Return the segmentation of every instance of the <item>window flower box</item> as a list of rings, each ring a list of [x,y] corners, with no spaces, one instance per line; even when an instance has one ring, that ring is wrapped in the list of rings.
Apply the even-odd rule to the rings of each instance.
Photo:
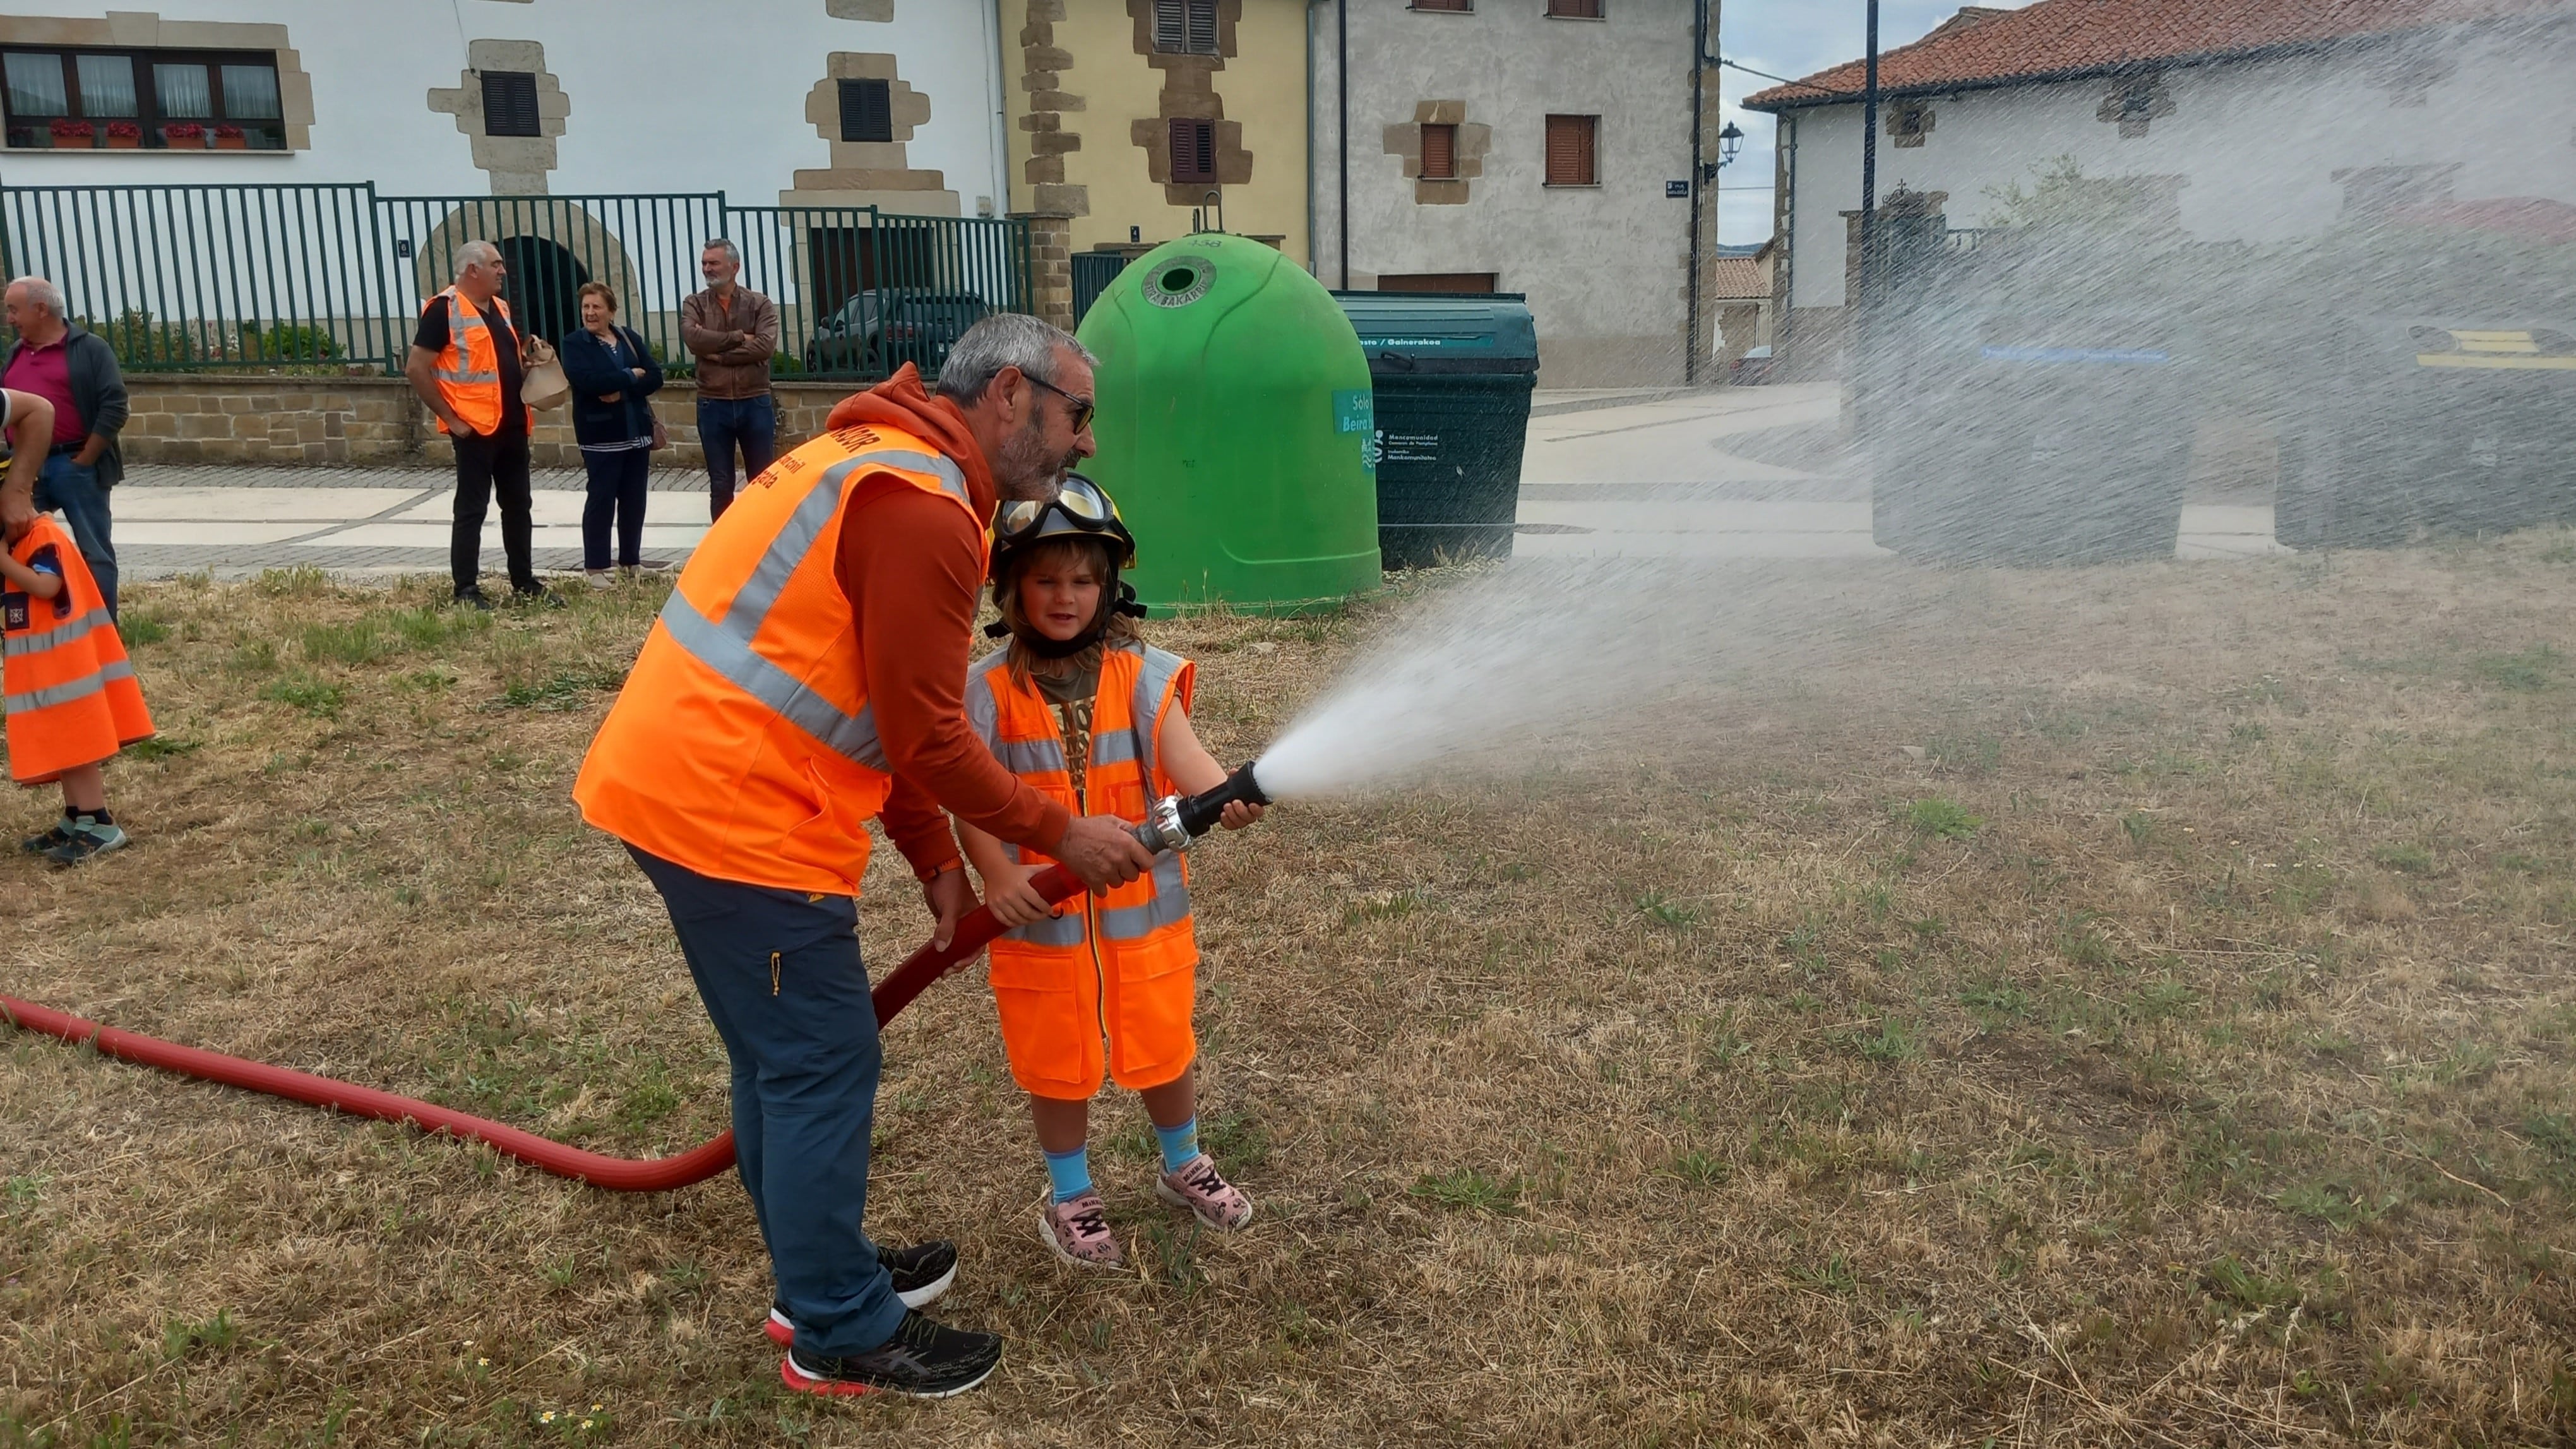
[[[105,128],[104,138],[106,147],[110,149],[139,149],[142,143],[142,132],[139,124],[131,121],[110,121]]]
[[[213,149],[232,150],[245,150],[248,145],[247,137],[240,126],[229,124],[219,124],[213,131]]]
[[[59,118],[52,121],[48,127],[54,147],[94,147],[94,127],[90,121],[73,118]]]
[[[173,149],[204,149],[207,145],[206,129],[198,122],[178,122],[162,126],[162,135],[166,146]]]

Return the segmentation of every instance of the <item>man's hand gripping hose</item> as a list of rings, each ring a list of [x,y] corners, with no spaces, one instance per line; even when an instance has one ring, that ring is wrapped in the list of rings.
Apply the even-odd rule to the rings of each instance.
[[[479,1143],[542,1170],[616,1192],[669,1191],[709,1179],[732,1167],[736,1156],[731,1132],[675,1157],[639,1160],[588,1152],[494,1121],[412,1098],[108,1027],[11,996],[0,995],[0,1021],[77,1044],[90,1043],[106,1056],[371,1119],[401,1123]],[[947,947],[926,945],[901,962],[871,993],[880,1026],[890,1021],[929,984],[966,963],[1004,931],[987,908],[980,906],[962,920]],[[1221,786],[1200,796],[1160,801],[1137,837],[1151,849],[1180,849],[1211,827],[1226,801],[1240,798],[1264,804],[1247,765]],[[1031,885],[1052,903],[1071,899],[1085,888],[1071,872],[1057,865],[1032,878]]]

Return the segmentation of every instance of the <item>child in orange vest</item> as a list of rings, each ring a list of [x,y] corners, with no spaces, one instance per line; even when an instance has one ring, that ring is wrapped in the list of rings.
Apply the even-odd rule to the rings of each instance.
[[[107,612],[103,597],[71,537],[48,515],[42,515],[0,555],[0,640],[6,643],[0,674],[6,693],[6,738],[11,776],[24,787],[59,783],[64,801],[64,817],[49,831],[21,842],[23,850],[67,867],[123,847],[129,838],[107,810],[102,765],[124,746],[152,736],[154,729],[116,627]]]
[[[1087,1167],[1088,1107],[1106,1075],[1142,1096],[1162,1149],[1157,1195],[1220,1231],[1247,1225],[1254,1207],[1197,1145],[1192,1018],[1196,959],[1183,861],[1166,853],[1148,875],[1106,894],[1051,906],[1028,882],[1050,863],[959,821],[962,845],[984,882],[987,904],[1011,932],[990,947],[991,979],[1012,1072],[1028,1097],[1053,1188],[1039,1228],[1052,1250],[1077,1267],[1115,1269],[1124,1261]],[[1117,573],[1134,562],[1134,544],[1105,492],[1076,473],[1056,501],[1007,503],[997,521],[991,587],[1010,644],[970,667],[966,713],[990,750],[1031,785],[1073,811],[1141,821],[1155,798],[1213,789],[1226,773],[1196,738],[1187,716],[1195,666],[1142,642],[1131,616],[1140,613]],[[1260,817],[1259,806],[1228,805],[1219,823],[1238,830]]]

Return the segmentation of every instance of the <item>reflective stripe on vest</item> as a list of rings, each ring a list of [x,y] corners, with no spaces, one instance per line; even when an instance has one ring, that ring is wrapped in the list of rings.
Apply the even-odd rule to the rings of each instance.
[[[38,653],[84,638],[93,630],[112,623],[102,614],[75,619],[48,631],[8,635],[0,641],[0,656],[13,657]]]
[[[659,616],[674,642],[686,653],[840,755],[879,773],[892,773],[868,704],[852,716],[810,690],[805,683],[750,647],[791,576],[816,546],[841,507],[843,485],[853,472],[873,468],[894,468],[934,475],[963,502],[969,499],[963,471],[946,457],[904,448],[886,448],[858,455],[827,468],[797,505],[735,596],[722,622],[711,621],[675,587]]]
[[[441,294],[446,299],[450,334],[450,349],[462,360],[470,359],[470,348],[460,337],[467,330],[481,331],[486,334],[485,341],[489,344],[488,325],[481,316],[460,310],[457,297],[451,292]],[[434,370],[440,380],[463,385],[498,383],[498,371],[480,371],[469,368],[450,369],[441,367]]]
[[[1113,941],[1136,941],[1159,929],[1188,919],[1192,907],[1179,855],[1167,851],[1158,857],[1151,876],[1154,893],[1150,901],[1130,907],[1101,909],[1099,915],[1103,937]]]
[[[103,665],[90,675],[61,684],[20,693],[7,694],[1,702],[9,713],[37,710],[66,703],[101,692],[111,680],[135,678],[130,661],[118,660]]]

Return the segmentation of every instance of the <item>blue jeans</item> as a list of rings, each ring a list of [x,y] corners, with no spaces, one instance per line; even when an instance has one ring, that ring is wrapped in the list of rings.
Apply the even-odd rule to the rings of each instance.
[[[745,482],[766,471],[776,457],[776,414],[772,396],[765,394],[745,399],[699,399],[697,405],[698,428],[709,474],[711,518],[719,518],[729,505],[735,492],[734,454],[738,445],[742,455]]]
[[[796,1326],[796,1348],[810,1357],[860,1354],[889,1340],[906,1311],[863,1227],[874,1101],[882,1068],[877,1021],[855,931],[855,901],[717,880],[630,847],[633,856],[663,897],[696,985],[730,1059],[733,1122],[739,1171],[772,1261],[779,1296]]]
[[[610,536],[612,520],[615,525],[618,564],[632,568],[640,562],[640,545],[646,510],[651,453],[640,447],[616,451],[582,451],[588,475],[586,500],[581,522],[585,569],[598,570],[610,567]]]
[[[34,490],[34,505],[40,512],[63,511],[79,552],[95,578],[112,621],[118,614],[118,566],[112,543],[112,521],[107,490],[100,488],[94,468],[77,465],[71,452],[52,454],[43,461]]]

